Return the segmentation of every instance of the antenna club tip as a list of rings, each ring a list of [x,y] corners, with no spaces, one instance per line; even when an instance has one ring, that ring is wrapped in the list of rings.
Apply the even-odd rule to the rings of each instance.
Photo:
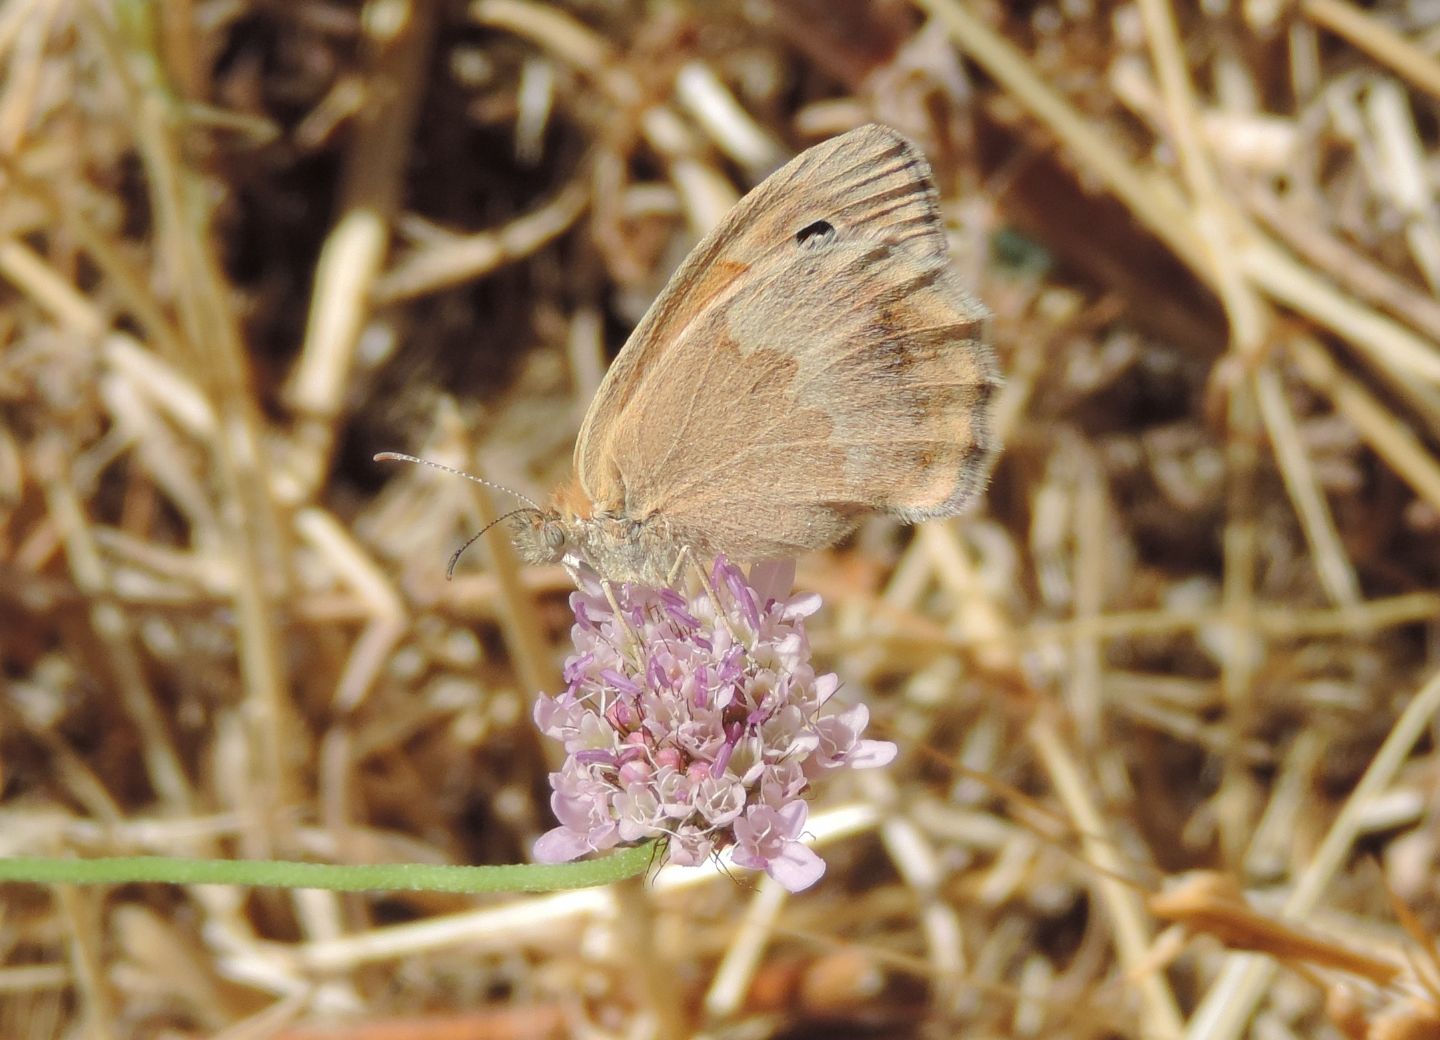
[[[540,511],[539,505],[529,498],[507,487],[447,465],[400,452],[385,451],[373,455],[374,461],[401,461],[423,465],[464,478],[482,486],[503,492],[524,502],[532,509]]]

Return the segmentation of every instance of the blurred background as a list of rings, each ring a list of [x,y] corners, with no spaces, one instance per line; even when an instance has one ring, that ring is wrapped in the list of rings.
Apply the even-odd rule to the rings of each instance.
[[[165,888],[0,889],[0,1034],[18,1037],[1054,1037],[1440,1037],[1440,671],[1440,208],[1440,7],[1426,0],[1233,0],[1105,2],[524,0],[10,0],[0,8],[0,853],[519,863],[547,827],[550,757],[529,723],[535,693],[556,688],[570,621],[562,570],[517,567],[501,530],[475,544],[447,582],[447,556],[513,501],[432,469],[371,461],[377,450],[411,451],[540,497],[566,473],[577,424],[609,360],[686,251],[742,193],[799,149],[873,119],[912,135],[933,162],[957,269],[993,311],[1003,454],[984,502],[965,520],[914,530],[875,520],[837,549],[802,560],[797,585],[826,599],[810,628],[820,662],[902,750],[895,766],[819,789],[810,821],[829,874],[796,899],[749,874],[667,869],[632,891],[478,898]]]

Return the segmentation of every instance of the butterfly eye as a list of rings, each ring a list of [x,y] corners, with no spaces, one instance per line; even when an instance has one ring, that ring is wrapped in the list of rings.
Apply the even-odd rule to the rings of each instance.
[[[547,546],[553,550],[560,550],[565,545],[565,533],[557,524],[546,524],[542,530],[542,537]]]
[[[835,233],[835,227],[825,220],[817,220],[803,228],[794,235],[797,244],[814,248],[828,243]]]

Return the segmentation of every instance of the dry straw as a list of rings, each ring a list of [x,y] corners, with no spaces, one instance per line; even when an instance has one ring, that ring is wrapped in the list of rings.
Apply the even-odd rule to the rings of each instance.
[[[376,450],[412,451],[536,495],[557,475],[605,360],[698,233],[781,158],[823,136],[878,118],[920,140],[939,174],[958,268],[995,312],[1006,451],[986,503],[968,522],[907,532],[876,524],[839,551],[802,561],[798,585],[826,599],[809,628],[819,662],[902,751],[896,765],[819,790],[807,825],[829,871],[799,898],[749,874],[662,870],[647,885],[521,898],[10,886],[0,890],[0,1035],[305,1036],[342,1022],[368,1036],[777,1035],[1231,1038],[1436,1036],[1440,1031],[1440,732],[1440,458],[1440,210],[1436,204],[1440,25],[1425,4],[1241,3],[679,3],[385,0],[231,4],[16,0],[0,7],[0,457],[2,855],[273,857],[327,862],[515,863],[549,827],[546,754],[529,723],[534,694],[557,687],[569,618],[562,570],[517,568],[501,536],[487,536],[447,584],[446,554],[505,508],[468,481],[369,462]]]

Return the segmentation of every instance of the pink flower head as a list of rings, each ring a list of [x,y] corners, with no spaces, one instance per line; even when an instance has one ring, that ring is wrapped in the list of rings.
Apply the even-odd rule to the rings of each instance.
[[[674,590],[627,584],[611,588],[627,626],[619,621],[595,574],[582,569],[580,588],[572,595],[574,652],[565,663],[566,690],[539,698],[533,715],[538,728],[564,746],[568,758],[551,778],[552,808],[560,825],[538,839],[534,852],[541,862],[562,862],[624,842],[664,838],[671,861],[693,865],[732,845],[736,864],[763,870],[792,892],[807,888],[822,876],[825,863],[800,840],[808,812],[805,796],[815,775],[837,769],[881,766],[895,758],[895,744],[861,738],[869,717],[863,705],[844,708],[828,704],[839,685],[835,675],[815,675],[803,621],[819,607],[818,596],[789,596],[794,567],[788,564],[756,565],[748,578],[722,557],[716,560],[710,579],[718,604],[704,591],[688,598]]]

